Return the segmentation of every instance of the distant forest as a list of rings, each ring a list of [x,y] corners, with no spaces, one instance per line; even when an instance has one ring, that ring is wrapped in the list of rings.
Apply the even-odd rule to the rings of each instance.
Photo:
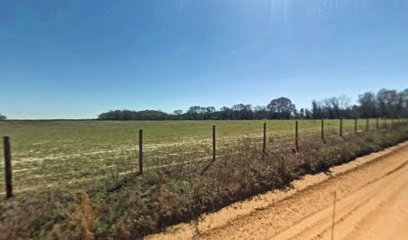
[[[250,104],[237,104],[230,107],[223,107],[217,110],[214,106],[205,107],[197,106],[192,106],[185,112],[182,110],[176,110],[171,114],[160,111],[152,110],[137,111],[125,110],[113,110],[99,115],[98,120],[241,120],[264,119],[319,119],[324,118],[328,119],[345,118],[404,118],[408,117],[408,88],[402,91],[382,89],[376,94],[372,92],[366,92],[358,96],[357,104],[350,105],[350,98],[344,96],[328,98],[320,101],[313,100],[310,109],[306,108],[297,109],[290,99],[285,97],[281,97],[273,100],[265,106],[256,106],[254,107]]]

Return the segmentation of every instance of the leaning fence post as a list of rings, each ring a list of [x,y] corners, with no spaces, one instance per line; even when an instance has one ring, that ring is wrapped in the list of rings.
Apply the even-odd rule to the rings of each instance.
[[[143,173],[143,131],[141,128],[139,131],[139,172],[140,174]]]
[[[357,121],[358,121],[356,117],[354,120],[354,133],[357,134]]]
[[[324,133],[324,118],[322,118],[321,121],[321,139],[324,144],[326,144]]]
[[[263,125],[263,154],[267,153],[266,152],[266,142],[267,138],[266,129],[266,121]]]
[[[213,141],[213,161],[217,160],[216,159],[216,127],[217,126],[213,125],[212,133]]]
[[[298,121],[296,121],[295,124],[295,143],[296,151],[300,150],[299,149],[298,142]]]
[[[10,138],[6,136],[4,138],[3,136],[4,150],[4,154],[5,172],[5,176],[6,194],[6,199],[13,197],[12,177],[11,155],[11,153]]]
[[[343,118],[340,118],[340,125],[339,134],[341,138],[343,135]]]

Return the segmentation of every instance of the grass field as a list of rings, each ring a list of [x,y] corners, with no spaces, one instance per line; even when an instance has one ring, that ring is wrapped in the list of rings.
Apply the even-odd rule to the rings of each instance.
[[[354,134],[354,120],[344,120],[343,137],[339,136],[339,120],[325,120],[326,145],[322,143],[320,136],[320,120],[299,120],[299,151],[294,151],[295,120],[277,120],[267,121],[267,153],[262,155],[262,143],[263,121],[128,121],[122,122],[108,121],[0,121],[0,135],[11,137],[15,198],[0,203],[0,238],[39,238],[62,239],[83,238],[87,239],[112,237],[137,239],[175,223],[195,219],[202,213],[216,210],[228,204],[268,190],[287,187],[291,181],[309,173],[324,171],[331,166],[345,162],[366,153],[379,150],[408,138],[408,128],[405,123],[391,125],[391,120],[381,120],[377,129],[376,120],[372,119],[368,122],[370,131],[366,131],[366,120],[358,120],[358,134]],[[144,130],[144,153],[145,171],[142,176],[138,174],[138,133],[139,128]],[[217,161],[212,162],[212,125],[217,126]],[[4,189],[4,166],[1,160],[0,179],[0,189]]]
[[[138,129],[144,129],[144,147],[145,165],[147,169],[176,163],[211,159],[212,125],[217,125],[217,143],[220,153],[227,144],[243,138],[251,138],[262,144],[262,129],[264,121],[127,121],[123,122],[115,121],[7,121],[0,123],[0,136],[10,136],[12,140],[12,150],[15,185],[15,192],[21,192],[30,191],[46,187],[60,187],[83,185],[90,181],[96,181],[102,178],[114,178],[119,173],[131,171],[137,168],[138,145]],[[282,120],[266,121],[270,140],[284,138],[288,144],[293,143],[294,131],[294,121]],[[320,131],[320,121],[312,120],[304,120],[299,122],[299,134],[301,138]],[[339,128],[339,120],[325,120],[326,135],[338,134]],[[344,120],[344,133],[354,132],[354,120]],[[358,125],[359,130],[365,130],[365,120],[359,120]],[[0,177],[0,189],[4,189],[4,178]],[[370,127],[375,129],[375,120],[370,120]]]

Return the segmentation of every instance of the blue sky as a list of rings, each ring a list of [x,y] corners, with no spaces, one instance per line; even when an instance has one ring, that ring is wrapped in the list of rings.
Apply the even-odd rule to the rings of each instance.
[[[128,108],[133,110],[158,109],[169,112],[195,105],[221,107],[241,103],[265,106],[271,99],[282,96],[290,97],[298,107],[309,107],[312,100],[344,94],[355,98],[358,94],[368,90],[376,91],[382,87],[402,90],[408,86],[408,1],[400,0],[233,0],[189,0],[75,1],[71,0],[27,1],[0,0],[0,112],[11,118],[93,118],[103,111]]]

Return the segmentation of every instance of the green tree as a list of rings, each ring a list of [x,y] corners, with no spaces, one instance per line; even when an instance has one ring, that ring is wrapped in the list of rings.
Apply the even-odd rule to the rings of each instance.
[[[268,115],[269,118],[276,119],[289,119],[294,115],[296,111],[296,107],[295,106],[291,101],[291,100],[285,97],[279,97],[281,98],[274,99],[267,105]]]
[[[176,116],[176,119],[180,120],[182,116],[183,112],[183,110],[176,110],[172,113]]]
[[[376,117],[376,110],[377,102],[375,94],[371,92],[366,92],[366,93],[359,95],[359,97],[358,101],[360,104],[359,109],[359,113],[360,117],[367,118]]]

